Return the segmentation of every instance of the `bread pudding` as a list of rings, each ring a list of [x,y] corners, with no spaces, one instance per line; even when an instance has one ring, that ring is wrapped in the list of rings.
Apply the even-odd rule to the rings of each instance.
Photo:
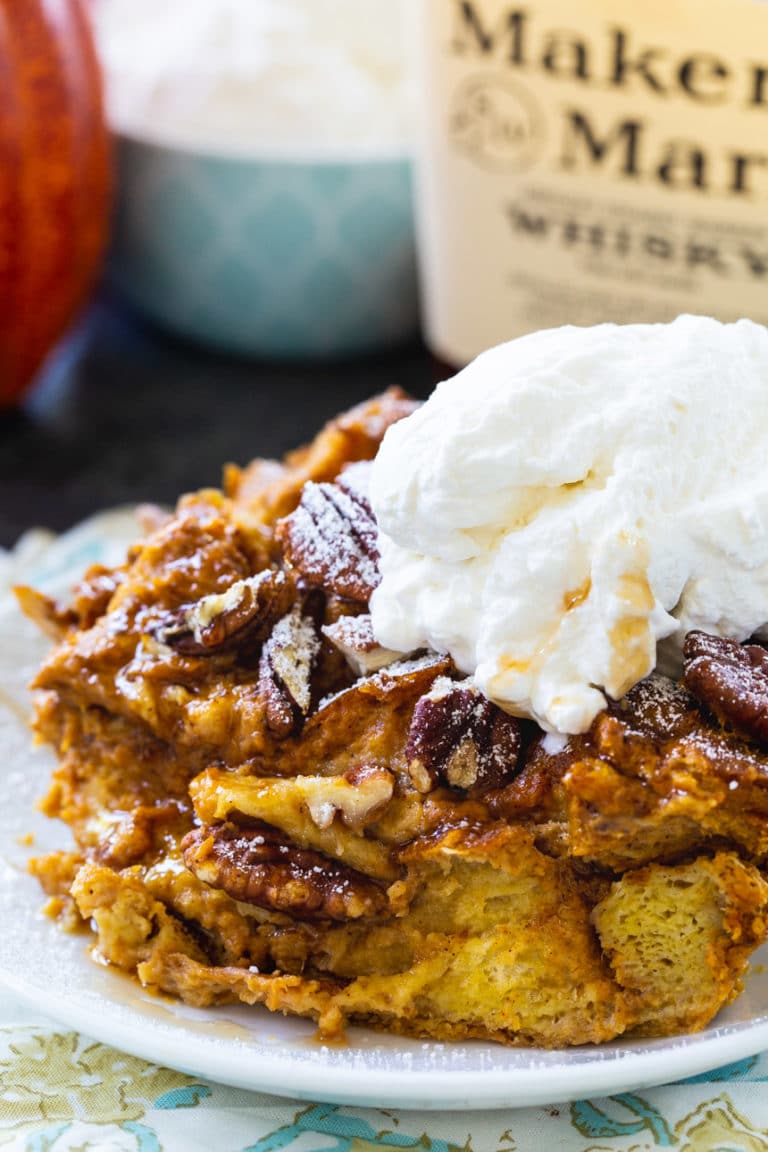
[[[143,985],[200,1007],[238,1001],[314,1018],[325,1036],[340,1035],[346,1021],[439,1040],[475,1038],[546,1047],[604,1042],[620,1036],[668,1036],[701,1028],[737,994],[750,956],[768,929],[768,653],[762,647],[689,632],[681,682],[654,673],[602,710],[585,733],[560,739],[496,706],[441,651],[394,652],[376,642],[368,604],[379,579],[377,527],[367,493],[369,468],[386,428],[413,411],[413,401],[395,389],[332,421],[311,444],[284,459],[227,468],[223,488],[184,496],[172,516],[151,512],[148,533],[118,569],[90,568],[65,605],[19,588],[20,604],[56,642],[36,678],[35,732],[60,758],[43,810],[71,826],[75,848],[34,860],[33,870],[67,925],[89,924],[98,958],[137,976]]]

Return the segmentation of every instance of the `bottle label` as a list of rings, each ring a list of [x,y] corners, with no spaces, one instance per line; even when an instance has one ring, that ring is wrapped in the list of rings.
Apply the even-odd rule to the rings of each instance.
[[[435,352],[451,362],[466,362],[485,348],[534,329],[559,325],[670,320],[681,312],[698,312],[729,320],[744,316],[768,324],[768,8],[749,0],[532,0],[524,5],[495,0],[420,0],[418,41],[425,103],[418,200],[427,336]]]

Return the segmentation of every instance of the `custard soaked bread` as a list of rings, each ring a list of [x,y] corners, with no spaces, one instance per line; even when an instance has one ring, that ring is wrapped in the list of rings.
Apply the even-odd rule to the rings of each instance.
[[[692,635],[684,686],[654,675],[599,715],[587,733],[557,741],[492,704],[439,652],[388,652],[375,641],[367,605],[379,578],[376,525],[366,493],[368,465],[387,427],[413,409],[407,397],[394,390],[340,418],[283,463],[263,461],[227,472],[225,489],[185,497],[115,571],[91,569],[66,606],[20,589],[21,604],[58,642],[37,677],[36,729],[60,754],[45,810],[72,826],[77,851],[38,859],[32,866],[47,891],[59,897],[70,920],[90,922],[100,955],[148,985],[200,1006],[240,1000],[315,1018],[330,1035],[348,1020],[435,1039],[489,1038],[512,1044],[563,1045],[605,1041],[620,1035],[668,1035],[701,1027],[737,993],[750,954],[766,937],[768,886],[760,873],[768,856],[768,761],[762,724],[768,705],[760,650]]]

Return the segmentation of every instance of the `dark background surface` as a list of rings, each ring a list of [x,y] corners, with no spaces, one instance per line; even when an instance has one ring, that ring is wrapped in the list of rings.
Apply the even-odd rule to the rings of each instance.
[[[275,456],[311,438],[325,419],[396,382],[418,397],[427,395],[433,384],[433,368],[426,350],[418,345],[367,360],[340,364],[280,365],[249,362],[224,356],[176,339],[148,325],[111,296],[102,294],[78,327],[51,360],[21,409],[0,414],[0,546],[11,546],[25,529],[39,526],[63,531],[91,513],[116,505],[149,501],[171,504],[181,492],[219,483],[224,462],[244,463],[258,455]]]

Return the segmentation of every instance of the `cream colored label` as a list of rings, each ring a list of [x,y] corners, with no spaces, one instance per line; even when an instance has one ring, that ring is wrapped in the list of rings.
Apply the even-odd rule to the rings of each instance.
[[[684,311],[768,322],[768,7],[746,0],[537,0],[518,5],[497,0],[418,0],[420,64],[425,116],[418,199],[427,331],[432,348],[448,360],[463,363],[487,347],[533,329],[558,325],[667,320]]]

